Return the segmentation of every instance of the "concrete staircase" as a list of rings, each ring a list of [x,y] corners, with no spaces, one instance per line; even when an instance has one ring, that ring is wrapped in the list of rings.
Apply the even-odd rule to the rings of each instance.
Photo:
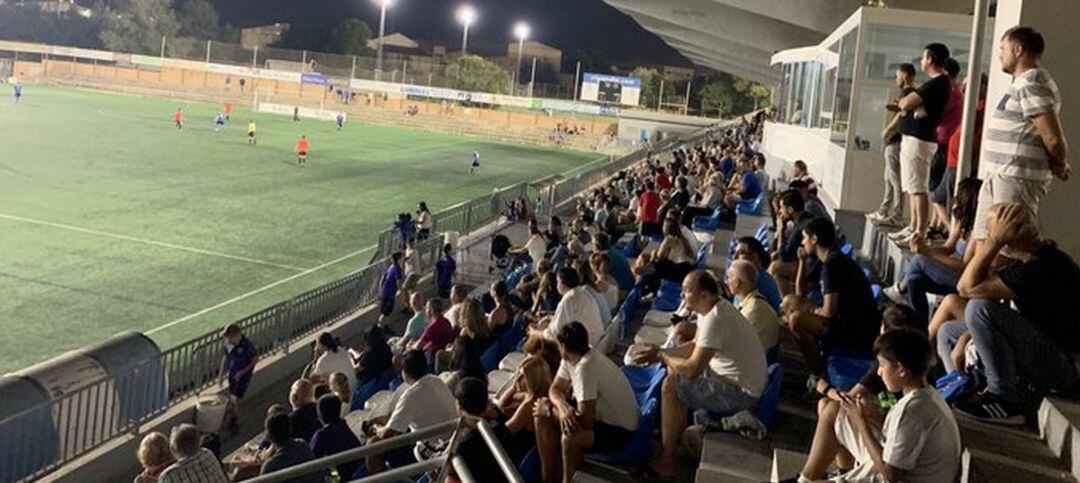
[[[1035,420],[1026,427],[1014,428],[999,426],[956,415],[962,438],[961,483],[1009,483],[1080,482],[1080,401],[1048,396],[1042,402]],[[774,432],[762,441],[752,441],[734,434],[708,433],[701,438],[701,456],[694,480],[700,483],[734,483],[775,481],[796,476],[805,462],[815,428],[816,414],[814,406],[804,399],[805,363],[786,330],[781,337],[781,360],[785,370],[785,379]],[[886,237],[895,229],[877,226],[867,221],[863,239],[862,260],[887,283],[902,272],[912,254]]]

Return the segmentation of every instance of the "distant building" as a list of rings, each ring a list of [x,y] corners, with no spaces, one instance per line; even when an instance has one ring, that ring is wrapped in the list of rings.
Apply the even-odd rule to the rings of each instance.
[[[688,68],[672,66],[666,66],[662,68],[661,74],[664,79],[670,81],[684,81],[689,80],[694,76],[694,71],[692,68]]]
[[[391,52],[405,54],[417,54],[422,53],[421,43],[400,33],[394,33],[383,36],[383,46],[384,52]],[[367,47],[373,51],[378,48],[379,38],[377,37],[367,41]]]
[[[277,23],[270,25],[265,25],[241,29],[240,39],[242,48],[250,50],[259,47],[264,47],[279,42],[291,26],[287,23]]]
[[[562,51],[554,47],[536,41],[528,40],[523,43],[522,54],[521,58],[523,63],[530,62],[532,58],[536,58],[538,63],[547,63],[557,72],[561,71],[562,55]],[[505,66],[513,70],[513,65],[517,60],[519,42],[508,42],[507,52],[505,60]]]
[[[21,6],[35,6],[43,12],[53,14],[62,14],[73,13],[87,18],[92,17],[93,13],[91,9],[77,4],[72,0],[42,0],[38,1],[30,1],[12,2],[16,5]],[[0,4],[6,3],[0,0]]]

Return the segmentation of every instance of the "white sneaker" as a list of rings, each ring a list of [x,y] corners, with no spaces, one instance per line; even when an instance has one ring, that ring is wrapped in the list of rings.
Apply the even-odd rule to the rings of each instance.
[[[899,231],[889,234],[888,237],[894,241],[907,240],[915,231],[908,226]]]
[[[893,240],[905,247],[911,242],[911,240],[915,237],[921,233],[913,231],[905,237],[898,239]],[[921,235],[923,240],[926,240],[926,234],[924,231]]]
[[[899,291],[898,286],[894,284],[887,287],[883,290],[883,294],[891,301],[895,304],[902,305],[909,305],[908,301],[905,295]]]

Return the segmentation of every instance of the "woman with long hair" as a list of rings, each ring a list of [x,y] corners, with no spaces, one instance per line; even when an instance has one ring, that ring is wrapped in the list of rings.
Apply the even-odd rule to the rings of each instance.
[[[316,385],[328,382],[330,375],[335,372],[343,372],[349,380],[350,387],[357,388],[357,376],[355,366],[347,350],[334,335],[328,332],[323,332],[318,338],[313,351],[314,362],[306,377]]]
[[[604,297],[610,308],[615,309],[618,305],[619,286],[617,282],[611,274],[611,257],[606,253],[597,252],[590,255],[589,262],[595,278],[595,287]]]
[[[159,477],[164,470],[176,461],[170,449],[168,438],[159,432],[151,432],[144,437],[140,443],[136,456],[143,470],[134,480],[134,483],[156,483]]]
[[[509,290],[504,280],[497,280],[490,288],[489,293],[495,303],[495,307],[487,317],[488,328],[492,338],[497,340],[513,323],[514,319],[514,311],[509,301]]]
[[[973,249],[974,244],[968,243],[974,225],[978,194],[982,183],[979,179],[973,177],[962,180],[953,199],[952,218],[948,240],[940,247],[929,247],[921,237],[913,238],[909,246],[914,255],[908,265],[905,275],[902,280],[884,290],[884,294],[895,303],[906,304],[912,306],[922,322],[928,322],[930,318],[927,294],[947,295],[956,293],[956,287],[961,273],[974,254]],[[930,327],[930,337],[936,336],[936,327]]]

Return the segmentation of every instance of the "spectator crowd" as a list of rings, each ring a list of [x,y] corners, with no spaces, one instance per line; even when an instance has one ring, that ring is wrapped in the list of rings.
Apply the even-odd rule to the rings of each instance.
[[[1070,173],[1058,112],[1062,101],[1050,74],[1039,66],[1044,40],[1033,28],[1015,27],[1000,40],[1002,66],[1015,80],[987,118],[982,157],[988,176],[957,180],[959,66],[943,44],[926,45],[921,62],[923,82],[911,63],[896,67],[895,120],[883,131],[886,189],[881,209],[868,217],[882,226],[904,226],[893,238],[914,255],[897,282],[877,291],[829,211],[805,162],[794,162],[790,173],[773,180],[766,173],[760,138],[769,114],[763,110],[729,128],[711,130],[701,142],[649,156],[582,195],[566,216],[532,217],[524,200],[514,201],[511,220],[526,223],[527,237],[505,251],[510,262],[493,283],[475,290],[455,282],[454,247],[445,245],[432,277],[437,293],[430,297],[421,289],[413,242],[430,236],[430,213],[422,202],[415,221],[409,213],[398,217],[403,251],[396,253],[379,286],[380,316],[356,351],[325,332],[316,339],[310,365],[290,387],[287,406],[274,405],[266,412],[265,431],[242,460],[229,461],[230,476],[191,424],[146,436],[139,447],[140,482],[217,482],[244,474],[267,473],[370,444],[459,417],[469,420],[455,444],[477,481],[507,481],[477,426],[487,424],[515,466],[535,457],[542,481],[569,483],[586,458],[631,458],[650,477],[671,478],[677,473],[680,440],[689,426],[733,426],[750,435],[770,430],[762,408],[776,402],[771,390],[786,364],[790,373],[805,366],[807,392],[818,412],[806,466],[789,480],[953,482],[959,471],[962,445],[957,416],[1005,424],[1025,424],[1042,394],[1077,390],[1080,335],[1072,327],[1068,298],[1080,285],[1078,265],[1038,230],[1038,208],[1053,179],[1068,180]],[[347,463],[297,481],[321,481],[334,474],[343,481],[400,467],[447,450],[446,441],[433,440]],[[228,349],[221,373],[233,398],[243,399],[257,362],[254,347],[236,325],[222,334]],[[765,225],[755,234],[739,233],[727,247],[716,241],[740,216],[759,217]],[[640,328],[623,354],[611,354],[623,332]],[[367,405],[384,389],[386,414],[371,414]],[[910,208],[908,223],[902,221],[902,193]],[[780,359],[783,340],[798,348]]]

